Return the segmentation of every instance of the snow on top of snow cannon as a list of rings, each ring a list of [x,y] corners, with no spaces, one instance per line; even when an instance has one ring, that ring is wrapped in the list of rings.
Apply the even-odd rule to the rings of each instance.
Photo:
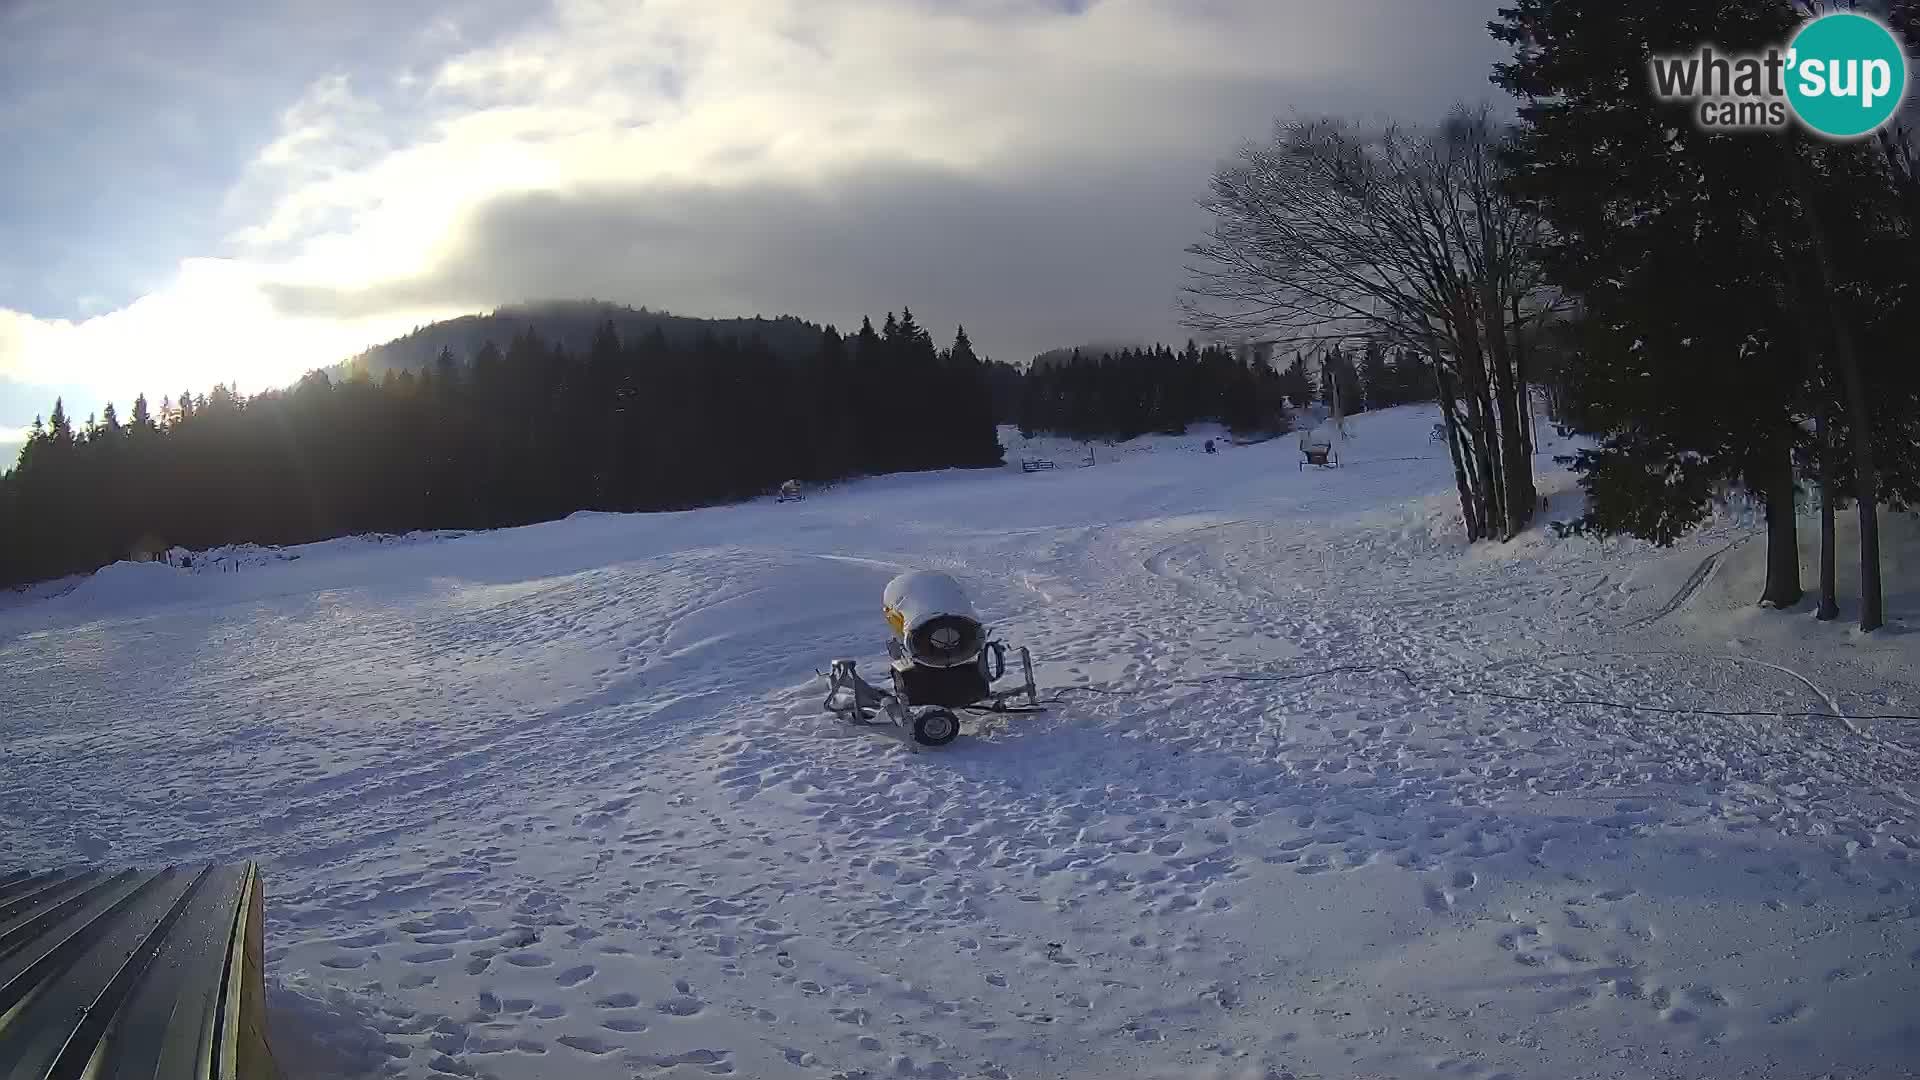
[[[986,630],[957,581],[947,574],[934,571],[916,571],[897,576],[888,583],[883,594],[884,611],[889,627],[913,662],[930,667],[956,667],[974,661],[986,644]]]

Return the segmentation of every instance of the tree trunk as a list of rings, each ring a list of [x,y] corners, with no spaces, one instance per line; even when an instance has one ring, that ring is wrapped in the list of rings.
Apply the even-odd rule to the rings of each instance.
[[[1804,594],[1800,580],[1794,495],[1795,487],[1790,442],[1783,440],[1776,449],[1768,451],[1759,466],[1760,493],[1764,501],[1767,530],[1767,570],[1765,586],[1760,602],[1764,606],[1786,608],[1798,603]]]
[[[1500,415],[1494,406],[1494,396],[1483,366],[1475,375],[1476,396],[1473,417],[1475,424],[1475,452],[1480,462],[1480,475],[1486,479],[1486,502],[1490,503],[1488,536],[1500,536],[1501,540],[1512,540],[1517,529],[1513,523],[1513,507],[1507,503],[1507,472],[1500,435]]]
[[[1454,386],[1436,357],[1432,365],[1438,399],[1441,409],[1448,447],[1460,500],[1463,520],[1469,543],[1483,538],[1474,495],[1462,455],[1461,435],[1455,413]]]
[[[1834,446],[1828,422],[1828,406],[1823,399],[1817,407],[1815,418],[1820,490],[1821,533],[1820,578],[1820,600],[1816,617],[1822,621],[1833,621],[1839,615],[1836,595],[1835,516],[1834,502],[1835,478]]]
[[[1796,184],[1809,234],[1823,303],[1831,322],[1835,345],[1833,352],[1849,405],[1850,436],[1855,468],[1855,493],[1860,534],[1859,541],[1861,603],[1860,627],[1864,632],[1879,629],[1884,623],[1877,509],[1878,477],[1872,443],[1872,414],[1847,318],[1838,307],[1833,270],[1825,228],[1819,218],[1811,179],[1801,155],[1790,151]]]
[[[1464,288],[1456,294],[1452,327],[1453,339],[1458,345],[1458,359],[1463,393],[1467,403],[1469,463],[1473,471],[1480,498],[1485,538],[1509,538],[1505,504],[1506,493],[1495,451],[1496,428],[1487,387],[1487,374],[1477,321],[1472,314],[1469,296]]]
[[[1471,384],[1471,379],[1463,371],[1460,390],[1465,406],[1463,413],[1457,417],[1458,439],[1463,460],[1475,494],[1476,512],[1481,525],[1479,539],[1491,539],[1500,534],[1499,513],[1499,490],[1491,470],[1491,460],[1483,445],[1485,426],[1481,413],[1480,394]]]
[[[1500,462],[1503,485],[1505,539],[1510,540],[1531,522],[1538,502],[1531,472],[1530,454],[1523,435],[1524,423],[1521,394],[1514,374],[1502,306],[1490,288],[1483,288],[1482,312],[1487,346],[1485,356],[1492,375],[1491,385],[1497,412]]]
[[[1856,482],[1855,492],[1860,535],[1859,540],[1861,602],[1860,628],[1869,632],[1880,628],[1884,622],[1877,508],[1878,478],[1872,443],[1871,413],[1850,336],[1843,317],[1835,313],[1837,352],[1849,400]]]
[[[1515,378],[1518,384],[1524,411],[1522,427],[1525,453],[1530,459],[1536,451],[1534,424],[1534,408],[1528,380],[1525,344],[1521,328],[1520,298],[1516,295],[1511,300],[1512,325],[1514,329],[1513,350]]]

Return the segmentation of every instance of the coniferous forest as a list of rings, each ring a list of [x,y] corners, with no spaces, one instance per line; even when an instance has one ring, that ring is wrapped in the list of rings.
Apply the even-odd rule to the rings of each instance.
[[[1180,433],[1196,421],[1218,421],[1239,432],[1273,426],[1284,414],[1284,401],[1277,373],[1264,365],[1245,364],[1224,347],[1199,348],[1191,342],[1178,354],[1164,346],[1102,354],[1095,359],[1076,349],[1062,361],[1036,362],[1023,379],[1016,420],[1023,435],[1045,432],[1085,439],[1100,438],[1126,439],[1149,433]]]
[[[1710,0],[1632,0],[1601,10],[1559,0],[1516,0],[1490,29],[1514,50],[1512,61],[1496,65],[1494,81],[1521,102],[1519,123],[1502,144],[1502,183],[1513,205],[1541,222],[1535,254],[1542,273],[1567,299],[1553,371],[1542,371],[1565,425],[1594,435],[1597,444],[1571,461],[1589,498],[1586,515],[1561,531],[1631,535],[1666,544],[1706,520],[1717,490],[1738,486],[1765,504],[1768,575],[1761,601],[1784,610],[1802,600],[1797,519],[1802,503],[1817,505],[1820,523],[1819,618],[1835,618],[1835,562],[1850,555],[1859,565],[1861,628],[1872,631],[1884,622],[1878,515],[1920,503],[1920,371],[1912,357],[1920,319],[1920,129],[1897,119],[1862,140],[1826,140],[1798,130],[1756,134],[1703,130],[1619,76],[1648,55],[1710,38],[1725,49],[1755,48],[1790,38],[1803,15],[1790,4]],[[1894,0],[1881,13],[1908,42],[1920,40],[1920,3]],[[1848,509],[1858,516],[1858,551],[1837,551],[1834,517]]]
[[[501,527],[554,519],[580,509],[626,511],[686,508],[754,496],[790,479],[819,483],[852,475],[1000,464],[989,370],[962,330],[945,350],[905,312],[846,337],[826,327],[810,355],[778,355],[762,341],[706,337],[675,344],[659,331],[627,341],[607,322],[582,353],[548,344],[530,330],[461,358],[448,349],[421,370],[341,377],[314,371],[295,386],[242,399],[225,387],[165,395],[157,409],[142,395],[123,419],[114,407],[78,423],[60,404],[35,428],[15,468],[0,479],[0,585],[45,579],[179,546],[202,548],[231,543],[293,544],[353,533]]]
[[[309,374],[294,386],[243,398],[224,386],[135,400],[125,418],[112,405],[80,421],[56,401],[0,484],[0,586],[40,580],[179,547],[199,549],[234,543],[293,544],[358,533],[506,527],[559,518],[578,510],[641,511],[691,508],[761,495],[789,478],[817,484],[858,475],[1002,463],[995,424],[1017,421],[1023,432],[1106,439],[1184,432],[1190,423],[1220,422],[1239,435],[1285,431],[1291,408],[1333,400],[1335,383],[1348,413],[1432,397],[1430,370],[1413,354],[1369,342],[1351,355],[1336,347],[1311,363],[1298,354],[1282,367],[1219,345],[1044,353],[1025,369],[978,358],[963,328],[940,350],[909,310],[847,336],[792,319],[767,321],[781,336],[695,334],[696,321],[630,311],[626,336],[611,317],[590,332],[563,324],[550,336],[521,321],[504,347],[485,338],[466,356],[447,344],[423,366],[352,362]],[[485,328],[468,319],[449,324],[463,343]],[[424,330],[369,354],[419,347]]]
[[[1331,405],[1337,392],[1342,409],[1351,413],[1434,398],[1431,375],[1417,356],[1406,350],[1392,356],[1379,342],[1365,342],[1359,360],[1337,345],[1313,363],[1296,354],[1284,368],[1224,346],[1201,347],[1191,340],[1178,352],[1166,346],[1101,352],[1097,357],[1079,349],[1040,356],[1019,379],[1015,418],[1023,434],[1052,433],[1085,439],[1127,439],[1150,433],[1180,434],[1193,422],[1219,422],[1237,435],[1286,431],[1290,407],[1299,408],[1318,402]]]

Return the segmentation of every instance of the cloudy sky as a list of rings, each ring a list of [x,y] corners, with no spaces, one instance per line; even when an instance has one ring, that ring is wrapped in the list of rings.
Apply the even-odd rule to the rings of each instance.
[[[163,4],[76,0],[0,0],[0,443],[9,442],[60,394],[75,414],[224,381],[255,392],[432,320],[527,299],[595,297],[697,315],[792,314],[847,325],[905,304],[943,336],[961,321],[988,355],[1011,360],[1076,341],[1172,338],[1182,250],[1206,224],[1193,206],[1214,163],[1279,118],[1306,112],[1433,119],[1453,100],[1494,97],[1486,72],[1500,51],[1483,30],[1498,0],[264,0],[185,0]]]

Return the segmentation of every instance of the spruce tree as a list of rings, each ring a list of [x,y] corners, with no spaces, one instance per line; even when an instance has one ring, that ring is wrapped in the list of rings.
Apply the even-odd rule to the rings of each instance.
[[[1378,338],[1369,338],[1365,344],[1358,375],[1360,406],[1369,409],[1385,408],[1401,403],[1393,383],[1393,376],[1389,368],[1386,348]]]
[[[1591,507],[1576,527],[1602,533],[1628,532],[1665,543],[1705,518],[1714,485],[1735,480],[1762,497],[1768,518],[1768,572],[1762,602],[1785,607],[1800,599],[1791,454],[1802,435],[1795,418],[1806,371],[1787,312],[1773,299],[1785,268],[1776,214],[1792,198],[1781,141],[1773,135],[1731,135],[1701,130],[1649,93],[1645,77],[1647,53],[1686,53],[1708,39],[1731,51],[1757,50],[1790,37],[1794,17],[1788,5],[1734,0],[1626,0],[1603,9],[1570,0],[1517,0],[1491,28],[1515,49],[1513,61],[1497,67],[1496,82],[1522,98],[1522,126],[1512,150],[1514,194],[1553,225],[1547,255],[1550,274],[1586,308],[1572,381],[1583,412],[1601,427],[1599,447],[1579,453],[1576,464]]]
[[[57,446],[65,447],[72,444],[74,440],[71,423],[65,411],[63,398],[57,398],[49,419],[50,437]]]

